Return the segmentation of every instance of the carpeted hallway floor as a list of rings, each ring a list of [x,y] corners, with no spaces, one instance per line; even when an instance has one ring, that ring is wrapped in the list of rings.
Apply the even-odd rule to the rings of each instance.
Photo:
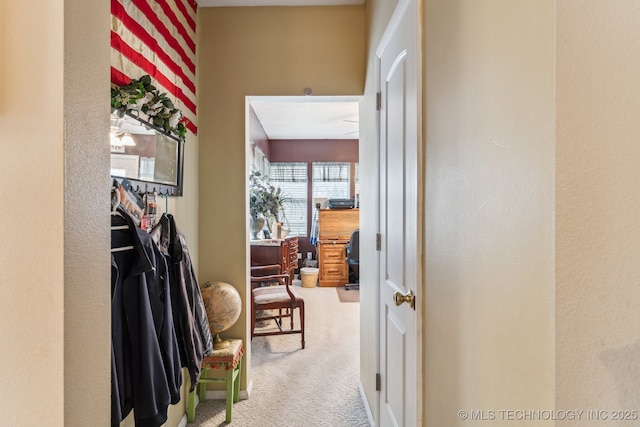
[[[341,303],[334,288],[312,288],[296,287],[305,300],[306,316],[306,349],[300,349],[300,335],[258,337],[253,340],[252,351],[253,390],[249,399],[234,404],[232,426],[274,427],[278,426],[335,427],[369,426],[364,406],[359,393],[359,303]],[[225,425],[225,400],[208,400],[198,405],[195,421],[187,426],[215,427]]]

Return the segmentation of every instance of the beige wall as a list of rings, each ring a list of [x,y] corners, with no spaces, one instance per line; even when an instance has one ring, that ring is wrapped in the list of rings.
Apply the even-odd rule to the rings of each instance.
[[[73,0],[45,2],[37,7],[21,2],[1,2],[0,7],[0,64],[0,132],[3,150],[1,166],[3,206],[0,210],[4,242],[0,250],[0,318],[0,335],[3,343],[0,357],[3,367],[1,408],[2,424],[16,426],[48,425],[53,426],[85,426],[105,422],[110,416],[109,258],[108,203],[108,117],[101,118],[109,95],[108,46],[109,4],[97,5]]]
[[[247,306],[246,290],[248,279],[248,212],[246,190],[248,174],[245,152],[245,97],[253,95],[302,95],[305,87],[312,87],[314,95],[362,95],[364,84],[364,8],[360,6],[345,7],[302,7],[202,8],[198,14],[199,37],[198,88],[200,132],[199,182],[200,210],[199,224],[200,242],[200,280],[222,280],[237,287]],[[245,313],[227,334],[247,338],[249,327]],[[251,375],[243,375],[243,389]]]
[[[104,197],[109,186],[109,150],[107,140],[109,120],[105,115],[104,105],[109,102],[109,39],[108,32],[110,21],[108,4],[93,5],[79,0],[65,0],[64,6],[64,118],[64,184],[64,384],[65,426],[86,426],[110,416],[111,366],[111,339],[110,330],[111,308],[109,248],[110,244],[109,215],[109,198]],[[42,51],[42,46],[37,44],[31,48]]]
[[[63,81],[63,40],[62,33],[63,1],[52,1],[36,9],[22,2],[1,2],[0,7],[1,52],[0,83],[0,131],[3,153],[0,159],[2,205],[0,211],[4,244],[0,245],[0,335],[3,343],[0,352],[3,368],[0,407],[4,423],[17,426],[33,425],[34,421],[50,421],[52,425],[62,426],[64,419],[64,359],[63,336],[64,332],[63,205],[63,125],[62,121]],[[43,376],[41,366],[48,366],[51,374]],[[34,29],[25,35],[24,28],[28,26]],[[41,384],[36,390],[26,384]],[[45,47],[35,45],[46,41]],[[42,404],[33,405],[34,398]],[[30,413],[31,421],[23,416]]]
[[[637,375],[640,346],[638,335],[640,324],[638,269],[640,262],[640,196],[637,189],[640,178],[640,120],[640,82],[637,71],[640,67],[640,9],[636,0],[609,2],[602,0],[588,1],[564,0],[557,2],[557,139],[556,143],[557,171],[556,192],[557,296],[556,315],[557,319],[556,368],[557,391],[556,406],[608,410],[637,410],[639,406],[640,382]],[[607,420],[598,425],[637,425],[638,421],[622,424]],[[585,425],[566,422],[557,425]]]
[[[425,424],[436,426],[476,425],[458,417],[458,410],[553,409],[554,405],[554,119],[554,0],[459,0],[437,1],[426,0],[424,17],[425,69],[424,127],[426,136],[425,255],[424,331]],[[492,425],[500,425],[501,414],[497,411]],[[519,426],[545,423],[520,421]]]
[[[185,143],[185,162],[183,180],[183,197],[170,197],[167,204],[164,198],[159,199],[160,212],[164,212],[168,206],[168,212],[174,216],[177,225],[184,234],[192,261],[197,273],[199,264],[199,235],[198,231],[199,205],[199,183],[198,179],[199,169],[199,137],[188,131]]]

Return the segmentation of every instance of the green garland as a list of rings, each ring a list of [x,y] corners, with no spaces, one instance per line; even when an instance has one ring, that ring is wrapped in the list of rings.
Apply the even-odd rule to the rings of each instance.
[[[173,103],[168,97],[166,93],[160,93],[155,86],[151,85],[151,79],[149,75],[145,75],[137,79],[132,79],[130,83],[123,86],[111,88],[111,106],[121,118],[125,112],[140,111],[149,117],[149,122],[155,126],[164,130],[168,133],[176,135],[180,140],[184,141],[186,137],[186,128],[181,111],[175,107]]]

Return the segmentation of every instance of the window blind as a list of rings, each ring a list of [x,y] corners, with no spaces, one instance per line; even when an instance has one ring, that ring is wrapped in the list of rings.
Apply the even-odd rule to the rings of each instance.
[[[313,179],[312,186],[312,190],[313,198],[325,198],[329,199],[336,198],[346,199],[350,198],[350,162],[314,162],[312,165],[312,175]]]
[[[355,163],[355,174],[354,181],[355,179],[354,188],[354,192],[356,196],[356,198],[359,198],[360,192],[359,173],[359,163]]]
[[[300,236],[307,236],[307,199],[308,193],[307,189],[308,181],[307,164],[302,162],[275,162],[271,164],[269,178],[272,185],[277,188],[281,188],[285,196],[288,200],[284,203],[282,220],[285,228]]]

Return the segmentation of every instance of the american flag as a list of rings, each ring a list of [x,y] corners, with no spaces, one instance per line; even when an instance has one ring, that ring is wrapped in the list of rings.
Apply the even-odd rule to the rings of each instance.
[[[196,19],[197,5],[196,0],[111,0],[111,82],[119,86],[128,84],[131,79],[136,79],[147,73],[152,79],[154,85],[162,92],[166,92],[173,101],[176,108],[180,109],[187,120],[186,126],[193,133],[197,133],[195,76],[196,68]]]

